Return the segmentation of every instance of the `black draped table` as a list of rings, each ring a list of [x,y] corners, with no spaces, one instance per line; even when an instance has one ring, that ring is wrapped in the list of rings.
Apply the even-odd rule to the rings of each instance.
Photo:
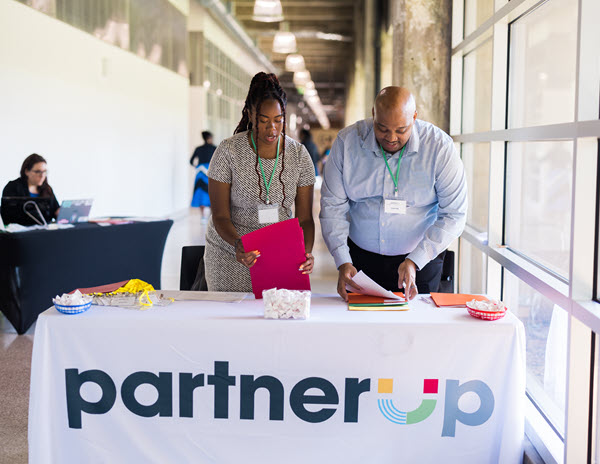
[[[93,223],[79,224],[72,228],[53,230],[33,230],[24,232],[0,234],[0,310],[20,334],[26,332],[40,314],[52,304],[51,300],[54,296],[77,288],[95,286],[135,278],[143,280],[159,289],[162,258],[167,235],[172,225],[172,220],[155,221],[103,226]]]

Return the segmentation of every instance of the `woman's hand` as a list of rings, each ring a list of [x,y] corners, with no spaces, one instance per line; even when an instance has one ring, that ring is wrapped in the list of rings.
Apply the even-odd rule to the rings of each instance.
[[[242,264],[248,268],[252,267],[256,262],[257,258],[260,257],[260,251],[256,250],[246,253],[241,242],[242,241],[238,241],[235,246],[236,258],[237,261]]]
[[[305,262],[300,265],[299,271],[301,271],[303,275],[304,274],[308,274],[312,273],[314,265],[314,258],[312,254],[310,253],[306,253],[305,255],[307,259]]]

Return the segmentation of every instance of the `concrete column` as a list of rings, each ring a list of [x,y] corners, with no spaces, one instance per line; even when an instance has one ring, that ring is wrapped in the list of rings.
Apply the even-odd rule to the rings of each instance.
[[[393,85],[404,86],[411,90],[416,98],[418,117],[434,124],[446,131],[449,130],[450,88],[451,21],[452,0],[390,0],[390,10],[392,17],[392,32],[393,54],[392,77]]]

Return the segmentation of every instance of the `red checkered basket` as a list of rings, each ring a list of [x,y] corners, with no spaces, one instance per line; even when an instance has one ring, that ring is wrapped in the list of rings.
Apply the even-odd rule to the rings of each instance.
[[[477,318],[490,321],[497,320],[505,316],[507,309],[505,305],[504,311],[485,311],[477,309],[470,307],[469,302],[466,304],[469,314],[474,317]]]

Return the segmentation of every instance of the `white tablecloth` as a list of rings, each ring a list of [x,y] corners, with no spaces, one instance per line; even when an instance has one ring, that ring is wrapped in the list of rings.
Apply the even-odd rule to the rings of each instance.
[[[465,308],[436,308],[417,298],[406,312],[350,312],[337,296],[313,296],[310,320],[263,320],[263,301],[247,300],[241,303],[181,302],[144,311],[95,306],[81,315],[61,315],[53,307],[39,316],[34,339],[29,420],[29,463],[230,463],[251,462],[321,463],[330,462],[357,463],[520,463],[524,424],[525,340],[522,323],[511,313],[499,321],[489,322],[471,318]]]

